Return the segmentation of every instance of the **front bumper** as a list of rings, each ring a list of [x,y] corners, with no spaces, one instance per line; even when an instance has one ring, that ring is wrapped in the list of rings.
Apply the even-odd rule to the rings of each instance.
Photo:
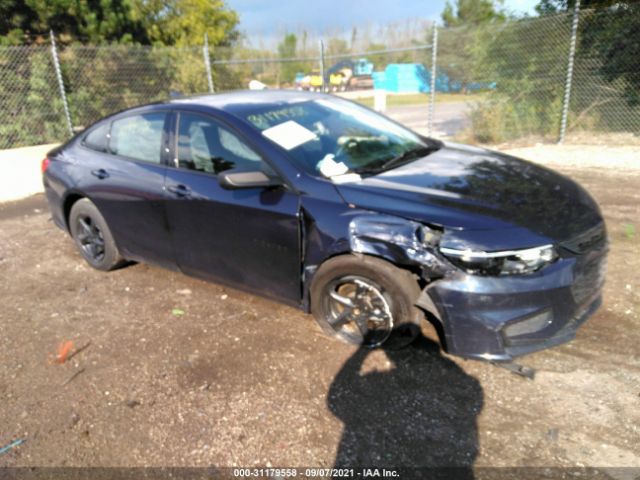
[[[518,276],[491,277],[470,275],[460,271],[450,276],[432,282],[423,291],[417,304],[435,315],[441,321],[445,337],[445,348],[450,353],[464,357],[496,361],[509,361],[516,357],[563,343],[574,338],[577,330],[601,305],[601,294],[606,266],[606,245],[599,249],[580,255],[567,255],[535,274]]]

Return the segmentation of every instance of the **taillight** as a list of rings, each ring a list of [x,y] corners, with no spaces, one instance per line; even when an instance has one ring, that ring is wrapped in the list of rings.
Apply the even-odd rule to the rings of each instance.
[[[48,168],[50,163],[50,159],[46,157],[41,161],[41,172],[44,174]]]

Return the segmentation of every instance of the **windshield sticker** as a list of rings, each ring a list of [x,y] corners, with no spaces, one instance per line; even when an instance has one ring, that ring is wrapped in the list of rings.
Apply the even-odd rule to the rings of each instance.
[[[248,116],[247,119],[257,127],[262,130],[266,129],[271,125],[278,122],[289,119],[300,118],[306,116],[305,110],[300,106],[294,106],[290,107],[284,108],[278,110],[270,111],[258,114],[253,114]]]
[[[326,155],[323,159],[318,162],[317,167],[321,174],[326,177],[329,178],[336,176],[343,175],[348,172],[349,168],[342,162],[336,162],[334,159],[334,155],[330,153]]]
[[[265,130],[261,133],[265,136],[282,147],[287,150],[291,150],[301,145],[317,138],[316,134],[294,121],[290,120]]]

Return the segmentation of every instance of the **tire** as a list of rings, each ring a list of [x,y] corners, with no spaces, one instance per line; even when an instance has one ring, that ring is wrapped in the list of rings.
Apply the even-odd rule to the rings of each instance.
[[[69,222],[70,232],[80,253],[89,265],[98,270],[107,271],[115,269],[122,264],[124,260],[120,255],[112,235],[105,220],[95,205],[88,198],[83,198],[74,203],[69,214]]]
[[[421,311],[414,305],[420,293],[419,285],[411,273],[379,258],[363,255],[342,255],[328,260],[320,266],[313,279],[310,291],[312,312],[317,322],[325,332],[346,342],[375,348],[383,344],[385,348],[401,348],[410,344],[420,334]]]

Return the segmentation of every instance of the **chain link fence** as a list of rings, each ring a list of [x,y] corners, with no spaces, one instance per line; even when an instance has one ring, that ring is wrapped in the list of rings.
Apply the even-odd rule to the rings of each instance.
[[[41,47],[7,47],[0,49],[0,109],[3,119],[0,125],[0,148],[58,142],[69,134],[66,125],[62,100],[57,85],[56,75],[50,47]]]
[[[470,98],[467,110],[469,120],[465,132],[470,139],[483,143],[504,141],[523,137],[538,136],[545,138],[558,138],[561,121],[571,34],[571,17],[566,15],[510,22],[497,26],[493,25],[471,28],[465,27],[440,30],[437,66],[440,74],[447,78],[450,90]]]
[[[329,41],[327,46],[306,45],[287,58],[273,50],[242,47],[209,49],[207,45],[185,48],[136,46],[64,46],[0,47],[0,108],[5,118],[0,127],[0,148],[64,141],[70,134],[68,122],[78,131],[107,114],[142,103],[164,100],[171,96],[252,88],[283,88],[331,92],[379,108],[380,92],[385,92],[383,106],[388,115],[418,131],[440,137],[480,143],[557,141],[564,139],[589,142],[598,139],[611,143],[640,143],[640,73],[638,65],[624,56],[626,42],[634,42],[628,12],[613,11],[581,11],[472,27],[425,29],[423,39],[383,49],[373,46],[351,51],[346,41]],[[60,79],[56,74],[56,56],[59,61]]]
[[[627,133],[636,136],[640,136],[640,52],[637,27],[638,23],[628,11],[617,9],[608,14],[589,11],[580,12],[579,20],[577,52],[575,58],[569,113],[569,125],[573,130],[589,132]],[[635,8],[636,20],[640,14],[640,3]],[[632,63],[625,62],[625,58],[634,58]]]
[[[508,22],[498,27],[490,26],[479,28],[442,29],[438,51],[438,70],[449,77],[460,91],[475,98],[468,106],[469,125],[461,136],[473,141],[494,143],[518,139],[545,140],[562,140],[565,133],[562,127],[564,115],[567,135],[581,141],[637,142],[640,134],[640,109],[632,93],[638,94],[639,82],[634,85],[628,78],[639,73],[640,65],[630,56],[613,64],[608,56],[610,50],[617,48],[612,36],[625,21],[624,17],[608,12],[582,11],[579,15],[567,14]],[[572,39],[576,49],[571,50]]]
[[[201,47],[185,48],[159,48],[139,46],[75,46],[61,49],[60,60],[73,125],[77,128],[86,127],[103,116],[135,105],[167,99],[172,93],[191,94],[208,91],[207,75]]]

